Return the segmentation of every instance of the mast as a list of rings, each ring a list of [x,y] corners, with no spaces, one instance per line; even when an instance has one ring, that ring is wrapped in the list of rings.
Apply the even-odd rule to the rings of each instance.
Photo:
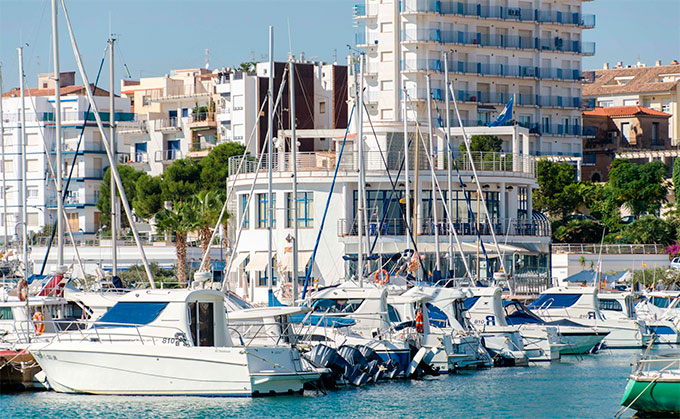
[[[441,268],[438,225],[438,215],[436,191],[436,182],[435,163],[436,159],[435,146],[434,132],[432,120],[431,91],[431,85],[430,74],[426,74],[427,99],[428,113],[428,120],[430,143],[430,152],[432,157],[431,172],[431,176],[432,190],[431,195],[435,248],[435,273],[434,278],[438,279]]]
[[[447,183],[448,209],[450,215],[453,209],[452,188],[452,163],[454,156],[452,151],[451,132],[450,109],[448,85],[449,85],[448,58],[448,55],[445,51],[444,56],[445,92],[446,131],[446,135],[445,139],[447,144],[446,148],[447,162]],[[452,268],[454,265],[453,238],[453,228],[455,228],[453,224],[448,224],[448,233],[449,243],[448,256],[449,260],[447,278],[451,276]]]
[[[63,191],[62,176],[63,158],[62,154],[63,144],[61,121],[60,73],[58,30],[58,21],[57,17],[58,13],[57,0],[52,0],[51,4],[52,10],[52,35],[53,45],[54,77],[55,89],[54,101],[56,156],[56,169],[55,173],[56,181],[57,211],[57,271],[61,270],[64,263],[63,259],[64,245],[64,220],[62,216],[63,208]]]
[[[2,172],[2,186],[3,208],[3,219],[4,231],[3,248],[6,249],[8,242],[7,208],[7,198],[6,177],[4,165],[5,159],[4,127],[4,120],[2,108],[2,67],[0,63],[0,140],[2,149],[1,152],[1,158],[3,163]]]
[[[24,76],[23,63],[23,47],[18,47],[18,51],[20,84],[21,110],[20,114],[21,124],[20,170],[21,178],[20,196],[21,202],[21,216],[19,221],[22,227],[22,253],[24,269],[24,279],[28,281],[28,260],[27,215],[27,200],[26,157],[26,133],[25,120],[26,122],[25,107]]]
[[[405,218],[406,226],[406,249],[411,250],[411,243],[408,237],[410,230],[410,216],[411,210],[409,176],[409,153],[408,130],[407,103],[407,95],[406,84],[404,81],[403,90],[403,96],[402,101],[403,113],[404,147],[404,177],[405,203],[406,213]]]
[[[358,248],[357,269],[360,287],[363,287],[363,227],[364,223],[363,219],[365,190],[364,173],[363,148],[363,112],[364,64],[364,54],[360,54],[359,83],[359,88],[357,92],[357,97],[358,119],[357,117],[358,129],[357,139],[358,143],[358,164],[359,168],[358,187],[357,212]]]
[[[298,224],[297,173],[297,146],[296,127],[295,88],[295,79],[294,74],[295,68],[293,58],[291,54],[289,65],[289,84],[290,106],[291,145],[293,177],[293,204],[294,220],[293,234],[294,238],[292,242],[293,248],[293,282],[292,286],[293,296],[293,306],[298,296],[298,287],[297,280],[299,268],[298,265]]]
[[[273,284],[273,275],[274,271],[272,259],[272,245],[273,239],[272,235],[273,219],[273,212],[272,175],[273,165],[272,167],[273,153],[272,149],[273,143],[273,104],[274,100],[273,96],[274,84],[274,62],[273,58],[274,50],[274,37],[273,26],[269,26],[269,74],[268,97],[268,127],[269,127],[267,140],[268,160],[268,182],[267,205],[268,252],[268,267],[267,284],[269,295],[271,295]]]
[[[114,93],[115,89],[114,80],[114,46],[115,38],[110,34],[109,43],[109,65],[110,81],[109,104],[109,114],[110,136],[109,140],[112,153],[114,157],[114,165],[117,159],[115,132],[115,102]],[[111,230],[112,270],[112,276],[118,276],[117,263],[118,258],[117,245],[117,223],[118,219],[117,214],[118,207],[117,202],[117,191],[114,177],[110,175],[110,194]]]

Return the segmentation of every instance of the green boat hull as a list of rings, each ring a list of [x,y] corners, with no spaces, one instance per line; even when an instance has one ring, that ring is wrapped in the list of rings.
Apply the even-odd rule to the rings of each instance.
[[[658,413],[680,413],[680,381],[675,380],[671,381],[657,381],[650,385],[650,381],[638,381],[629,377],[621,404],[623,406],[629,406],[639,412]]]

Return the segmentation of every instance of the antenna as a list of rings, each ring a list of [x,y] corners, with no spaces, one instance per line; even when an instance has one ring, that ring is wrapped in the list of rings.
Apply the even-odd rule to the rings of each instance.
[[[292,43],[291,36],[290,21],[289,17],[287,18],[288,28],[289,47],[289,57],[292,57]]]
[[[210,49],[205,49],[205,69],[209,69],[210,67]]]

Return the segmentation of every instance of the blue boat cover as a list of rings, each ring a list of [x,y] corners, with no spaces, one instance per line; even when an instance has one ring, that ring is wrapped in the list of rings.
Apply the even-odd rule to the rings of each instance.
[[[570,307],[573,305],[581,298],[582,294],[542,294],[540,297],[529,305],[528,306],[529,309],[536,309],[543,308],[541,309],[554,308],[563,308]]]
[[[598,278],[598,272],[593,270],[584,270],[565,278],[565,282],[579,283],[583,283],[596,282]],[[608,275],[604,273],[601,273],[601,280],[604,282],[614,282],[626,273],[626,270],[614,276]]]
[[[168,302],[118,302],[104,314],[94,327],[133,327],[137,325],[145,325],[155,320],[168,304]]]
[[[443,311],[437,307],[427,302],[426,306],[428,310],[429,323],[436,327],[448,327],[449,323],[447,315]]]

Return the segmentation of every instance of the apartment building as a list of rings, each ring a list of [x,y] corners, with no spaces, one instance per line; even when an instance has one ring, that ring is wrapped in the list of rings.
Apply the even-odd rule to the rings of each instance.
[[[365,67],[366,98],[370,117],[383,123],[395,123],[402,119],[401,98],[402,86],[406,86],[408,99],[415,110],[413,118],[424,122],[427,117],[426,73],[431,76],[431,94],[434,100],[435,124],[444,120],[444,70],[448,69],[465,126],[485,126],[496,118],[510,98],[514,97],[514,120],[530,130],[530,154],[580,156],[581,152],[581,70],[581,57],[595,54],[595,43],[583,41],[582,31],[595,26],[595,15],[582,13],[582,0],[539,1],[487,0],[461,2],[442,0],[368,0],[355,8],[357,26],[356,45],[366,53],[367,61]],[[451,109],[454,126],[458,122]],[[446,51],[449,55],[445,64],[444,55]]]
[[[121,95],[129,99],[139,121],[137,125],[118,132],[129,144],[127,161],[132,165],[153,175],[158,175],[175,160],[190,156],[193,152],[199,156],[207,150],[217,144],[217,123],[215,119],[214,82],[215,75],[212,71],[200,68],[172,70],[171,74],[159,77],[141,78],[137,81],[129,80],[121,80]]]
[[[584,72],[584,82],[582,86],[583,97],[595,100],[600,107],[623,106],[639,106],[670,114],[668,126],[668,134],[674,147],[680,140],[680,88],[680,63],[675,60],[668,65],[662,65],[662,61],[657,61],[654,66],[648,66],[639,62],[631,66],[624,66],[624,62],[618,62],[614,68],[610,68],[606,62],[603,69]]]
[[[52,168],[65,179],[72,175],[64,205],[72,233],[76,235],[96,235],[102,225],[101,214],[95,206],[99,196],[99,189],[105,170],[109,165],[102,139],[93,114],[86,114],[89,106],[84,85],[74,85],[75,73],[69,72],[61,75],[61,109],[63,132],[63,168],[56,168],[56,141],[54,117],[54,85],[50,74],[38,76],[38,88],[26,88],[24,105],[26,116],[25,124],[26,136],[27,223],[29,232],[36,233],[47,225],[55,224],[57,217],[57,198]],[[2,118],[4,123],[3,142],[5,157],[2,166],[5,175],[7,191],[0,190],[0,236],[4,236],[3,200],[6,200],[9,239],[19,234],[21,203],[20,183],[23,175],[20,170],[21,136],[21,101],[19,88],[2,94]],[[130,111],[130,100],[117,97],[115,101],[115,122],[122,127],[134,123],[134,115]],[[97,87],[94,93],[96,102],[107,130],[109,125],[109,93]],[[118,150],[122,149],[123,143],[119,139]],[[82,132],[81,147],[77,146]]]

